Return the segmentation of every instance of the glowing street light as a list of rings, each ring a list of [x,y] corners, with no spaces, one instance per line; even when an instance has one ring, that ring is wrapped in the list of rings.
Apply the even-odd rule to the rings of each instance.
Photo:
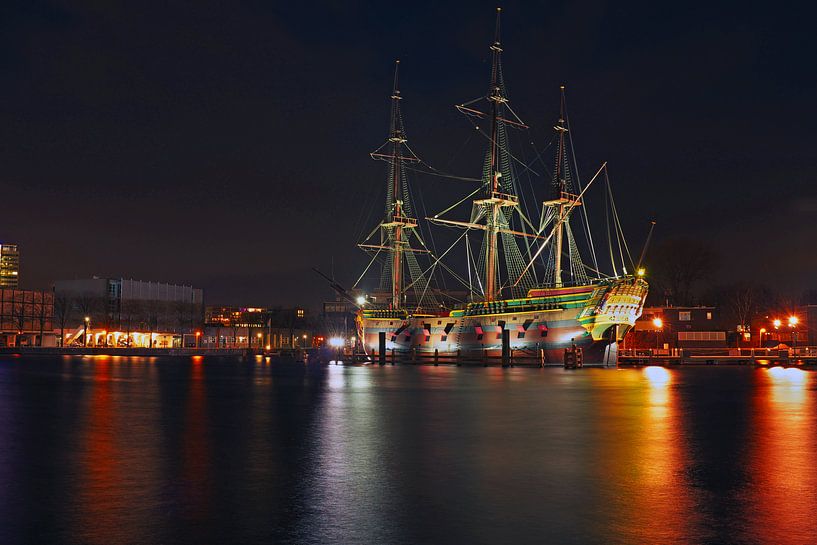
[[[660,348],[661,339],[659,336],[658,331],[662,330],[663,325],[663,321],[661,318],[657,317],[655,319],[654,317],[653,322],[652,322],[656,329],[656,348]]]
[[[780,319],[774,319],[773,322],[773,326],[776,328],[774,329],[779,329],[782,323]]]
[[[344,344],[344,339],[340,337],[333,337],[329,339],[329,343],[331,347],[339,348],[343,346]]]
[[[799,321],[796,316],[793,315],[788,318],[788,324],[792,331],[792,337],[794,353],[795,355],[797,352],[797,342],[798,332],[796,328]]]
[[[637,271],[637,276],[640,277],[644,277],[646,272],[644,268],[639,268]]]
[[[89,326],[90,318],[89,316],[85,316],[84,319],[84,329],[83,346],[87,346],[88,342],[88,330]]]
[[[362,306],[366,303],[366,299],[365,295],[361,295],[356,298],[356,303],[360,306]]]

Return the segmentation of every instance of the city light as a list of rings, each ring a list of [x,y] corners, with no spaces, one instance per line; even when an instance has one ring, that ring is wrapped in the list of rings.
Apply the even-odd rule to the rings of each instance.
[[[343,346],[344,344],[344,339],[339,337],[333,337],[329,339],[329,343],[331,347],[339,348]]]
[[[366,303],[366,297],[363,295],[356,297],[356,302],[357,304],[362,306],[363,305]]]
[[[773,325],[776,329],[780,327],[782,323],[780,319],[774,319],[773,321]]]
[[[663,325],[663,322],[661,318],[654,318],[653,320],[653,324],[657,329],[661,329]]]
[[[645,271],[646,272],[644,268],[639,268],[637,271],[637,276],[642,277],[645,275]]]
[[[788,325],[791,327],[795,327],[798,323],[799,321],[797,317],[795,316],[790,316],[788,319]]]

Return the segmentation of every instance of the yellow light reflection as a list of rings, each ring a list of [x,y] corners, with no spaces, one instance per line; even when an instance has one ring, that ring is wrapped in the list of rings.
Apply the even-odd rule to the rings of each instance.
[[[659,388],[665,388],[669,385],[671,378],[671,374],[666,368],[657,366],[651,366],[643,368],[643,373],[649,382],[650,386],[654,389]]]
[[[813,379],[811,373],[797,368],[770,367],[758,371],[758,391],[755,401],[755,433],[753,438],[751,455],[754,486],[753,533],[763,542],[776,542],[809,543],[814,541],[814,521],[812,505],[817,504],[817,467],[814,462],[817,445],[814,440],[814,430],[817,425],[817,409],[811,387]]]
[[[616,475],[615,480],[606,484],[609,502],[618,527],[627,529],[621,537],[623,543],[669,543],[688,532],[687,519],[678,513],[694,511],[693,494],[680,469],[689,455],[681,415],[678,409],[678,394],[673,385],[677,380],[677,371],[651,365],[640,370],[622,370],[616,377],[616,387],[602,389],[598,392],[604,396],[605,416],[600,420],[603,427],[602,463],[604,476]]]

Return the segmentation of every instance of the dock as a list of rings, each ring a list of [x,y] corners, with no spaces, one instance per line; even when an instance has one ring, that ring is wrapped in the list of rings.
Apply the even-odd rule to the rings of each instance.
[[[627,367],[651,365],[676,366],[707,365],[737,365],[817,367],[817,347],[800,347],[784,349],[750,348],[738,348],[717,350],[701,351],[678,349],[637,349],[620,351],[618,361],[619,367]]]

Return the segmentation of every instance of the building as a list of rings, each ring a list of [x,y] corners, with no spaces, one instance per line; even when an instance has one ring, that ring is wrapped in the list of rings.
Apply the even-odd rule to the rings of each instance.
[[[817,346],[817,305],[809,304],[800,306],[793,310],[783,310],[779,309],[763,315],[756,316],[752,323],[752,346],[771,348],[779,345],[792,346]]]
[[[0,346],[56,346],[53,323],[54,309],[54,294],[50,291],[8,289],[0,288]]]
[[[102,278],[94,277],[85,279],[59,280],[54,285],[58,310],[55,322],[63,337],[66,330],[70,332],[68,342],[83,343],[82,339],[96,338],[102,331],[107,335],[115,331],[122,334],[116,338],[127,346],[131,346],[138,333],[146,336],[149,345],[156,340],[156,331],[164,335],[175,334],[180,340],[184,334],[191,335],[201,327],[203,314],[203,290],[190,286],[116,278]],[[82,328],[83,334],[79,335],[79,328]]]
[[[729,335],[720,323],[716,307],[706,306],[696,306],[694,307],[645,307],[642,314],[626,337],[624,343],[626,348],[640,349],[653,348],[663,349],[682,348],[727,348]]]
[[[334,301],[325,301],[323,304],[323,310],[321,318],[320,334],[326,338],[340,337],[345,338],[356,335],[356,314],[358,309],[358,305],[338,295]],[[360,292],[351,296],[356,297],[366,297]]]
[[[19,268],[20,262],[18,246],[15,244],[4,244],[0,243],[0,288],[7,288],[16,289],[19,285]]]
[[[241,307],[209,306],[205,308],[205,327],[201,342],[201,348],[261,348],[273,350],[292,348],[303,348],[313,346],[315,342],[312,320],[305,308]]]

